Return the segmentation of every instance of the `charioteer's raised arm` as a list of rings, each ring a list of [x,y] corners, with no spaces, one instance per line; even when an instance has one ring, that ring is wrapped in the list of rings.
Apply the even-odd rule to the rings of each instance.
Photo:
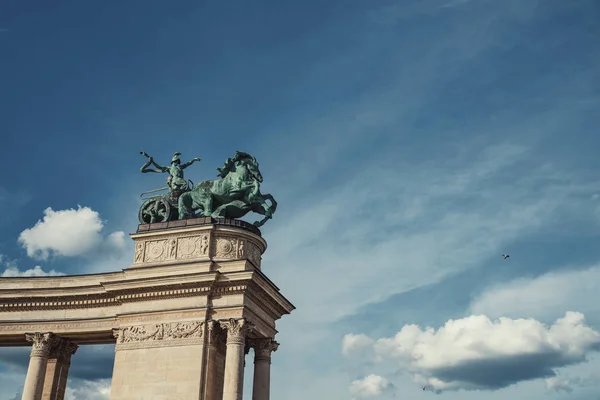
[[[180,168],[183,169],[187,168],[188,167],[193,164],[193,163],[197,161],[200,162],[201,160],[201,158],[197,157],[193,159],[180,165]]]
[[[142,173],[153,172],[158,173],[167,172],[169,171],[169,167],[164,167],[157,164],[153,159],[153,158],[143,151],[141,151],[140,154],[148,158],[148,161],[141,167],[141,171]],[[155,169],[147,168],[151,165],[152,165],[158,169]]]

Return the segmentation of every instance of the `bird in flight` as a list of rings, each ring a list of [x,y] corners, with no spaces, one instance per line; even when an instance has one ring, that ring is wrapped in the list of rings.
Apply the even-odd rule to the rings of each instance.
[[[506,259],[510,257],[508,254],[502,254],[502,256],[505,260]]]

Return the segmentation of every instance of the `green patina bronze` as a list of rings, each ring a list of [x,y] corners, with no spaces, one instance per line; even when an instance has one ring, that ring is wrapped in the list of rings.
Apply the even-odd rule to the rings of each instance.
[[[201,159],[197,158],[180,165],[179,157],[180,153],[175,153],[170,167],[163,167],[155,163],[152,157],[141,151],[141,154],[149,158],[140,171],[144,172],[169,172],[167,180],[168,187],[147,192],[143,194],[169,189],[169,194],[150,197],[142,204],[139,214],[140,223],[164,222],[177,219],[183,219],[199,217],[228,218],[232,219],[241,218],[250,212],[254,212],[265,216],[262,220],[254,222],[255,226],[260,227],[273,216],[277,206],[276,202],[272,195],[260,193],[260,184],[263,180],[258,163],[254,157],[247,153],[237,151],[233,158],[228,158],[223,167],[217,168],[219,179],[200,182],[195,186],[190,182],[184,180],[183,169]],[[149,169],[151,164],[158,169]]]
[[[175,191],[180,190],[184,191],[189,189],[188,183],[184,178],[184,174],[183,170],[197,161],[201,161],[201,158],[195,158],[185,163],[181,164],[181,161],[179,157],[182,154],[178,152],[174,153],[169,167],[164,167],[157,164],[151,156],[142,151],[140,154],[148,158],[148,160],[141,168],[142,173],[152,172],[157,173],[163,173],[168,172],[169,176],[167,179],[167,185],[170,191]],[[149,165],[152,165],[158,169],[151,169]]]

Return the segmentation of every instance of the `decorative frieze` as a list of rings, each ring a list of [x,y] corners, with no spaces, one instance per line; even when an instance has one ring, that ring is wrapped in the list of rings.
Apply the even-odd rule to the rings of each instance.
[[[116,339],[116,350],[120,350],[157,347],[200,344],[202,344],[203,332],[202,328],[204,321],[190,321],[188,322],[176,322],[146,325],[141,325],[118,328],[113,330],[113,334]]]
[[[144,262],[154,262],[163,261],[167,259],[167,251],[166,249],[168,242],[167,238],[162,240],[152,240],[145,243],[145,252]]]
[[[237,251],[238,252],[238,239],[232,237],[226,236],[217,237],[215,241],[215,258],[222,259],[238,259]]]
[[[204,258],[209,257],[210,241],[209,233],[204,233],[199,235],[180,235],[172,237],[152,240],[138,241],[136,245],[134,260],[134,264],[162,262],[172,260],[182,260]]]
[[[260,244],[246,235],[240,236],[221,233],[213,233],[204,230],[203,233],[192,235],[188,233],[167,237],[163,236],[146,240],[139,238],[136,243],[134,259],[134,265],[149,263],[154,264],[164,262],[180,260],[207,259],[213,258],[219,260],[237,260],[246,259],[259,269],[264,248],[264,244]]]
[[[199,236],[193,236],[181,237],[177,239],[177,259],[190,259],[195,258],[208,257],[209,242],[209,238],[208,234],[204,234]]]
[[[255,244],[251,242],[249,242],[247,248],[246,255],[246,259],[248,259],[252,264],[258,268],[260,268],[261,263],[262,253],[258,246]]]
[[[134,263],[140,263],[144,261],[145,243],[143,242],[137,242],[135,248]]]

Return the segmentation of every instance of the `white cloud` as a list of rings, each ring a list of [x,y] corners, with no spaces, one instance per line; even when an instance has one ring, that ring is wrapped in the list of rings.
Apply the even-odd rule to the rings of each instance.
[[[361,350],[367,348],[373,344],[373,340],[367,336],[363,334],[346,334],[342,340],[342,355],[348,356]]]
[[[18,268],[16,260],[10,260],[4,255],[0,254],[0,267],[4,266],[5,268],[0,275],[0,277],[21,277],[44,276],[57,276],[64,275],[63,273],[52,270],[47,272],[43,270],[40,266],[36,266],[32,269],[22,271]]]
[[[58,276],[65,275],[64,273],[58,272],[54,270],[51,270],[47,272],[42,270],[41,266],[36,266],[32,269],[29,269],[24,271],[20,271],[17,267],[8,267],[2,272],[1,277],[30,277],[51,276]]]
[[[103,380],[93,381],[86,380],[80,381],[74,386],[68,386],[65,393],[65,400],[109,400],[110,392],[111,379],[101,379]]]
[[[485,291],[475,299],[470,306],[470,312],[474,314],[484,314],[494,318],[501,316],[519,317],[526,316],[537,318],[555,318],[569,309],[576,309],[587,314],[597,314],[600,309],[600,303],[592,300],[597,298],[600,291],[600,266],[593,266],[585,269],[569,270],[558,272],[552,272],[533,278],[522,278],[492,287]]]
[[[380,376],[371,374],[365,377],[365,378],[351,382],[349,389],[353,399],[376,397],[390,392],[393,388],[390,382],[386,379]]]
[[[422,329],[416,325],[405,325],[394,337],[378,339],[373,346],[375,357],[380,360],[392,359],[398,362],[411,373],[415,381],[421,385],[429,385],[436,390],[457,390],[498,389],[519,382],[538,378],[555,376],[555,369],[584,362],[589,354],[600,349],[600,334],[585,324],[584,315],[576,312],[567,312],[563,318],[559,318],[549,327],[534,319],[517,319],[503,318],[493,321],[483,315],[475,315],[460,319],[447,321],[443,327]]]
[[[44,260],[53,254],[63,256],[79,256],[98,249],[102,246],[108,246],[112,249],[123,250],[124,244],[124,232],[114,232],[105,239],[101,232],[104,226],[97,212],[88,207],[79,207],[75,209],[54,211],[51,207],[44,210],[44,218],[36,223],[34,227],[24,230],[19,237],[19,242],[27,251],[28,256]]]

